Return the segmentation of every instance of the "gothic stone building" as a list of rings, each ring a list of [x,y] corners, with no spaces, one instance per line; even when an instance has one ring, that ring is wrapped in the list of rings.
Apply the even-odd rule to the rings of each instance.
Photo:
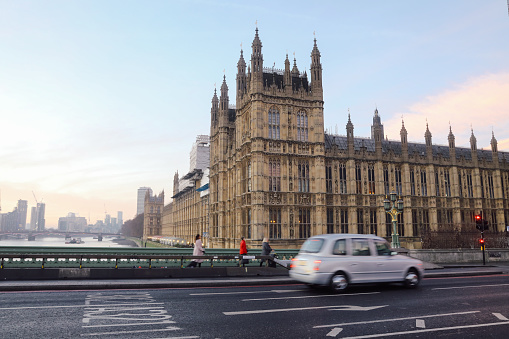
[[[237,67],[235,108],[231,107],[225,77],[218,98],[215,90],[212,100],[210,142],[210,178],[209,215],[210,247],[238,248],[241,235],[245,237],[249,245],[258,247],[263,237],[269,237],[273,246],[283,248],[296,248],[309,236],[325,233],[372,233],[389,238],[391,231],[391,223],[383,208],[383,201],[389,192],[394,191],[403,199],[405,208],[398,221],[401,246],[409,248],[420,248],[421,233],[443,227],[453,228],[463,223],[471,224],[475,213],[482,211],[491,224],[499,230],[503,229],[509,218],[508,191],[509,153],[498,152],[496,139],[492,137],[492,151],[478,150],[473,132],[470,149],[456,147],[451,129],[448,146],[433,145],[430,131],[426,125],[425,144],[409,143],[404,125],[401,129],[401,141],[389,141],[383,139],[383,127],[377,109],[374,114],[371,138],[354,137],[354,128],[349,115],[345,136],[333,135],[324,132],[322,69],[316,38],[311,53],[310,74],[298,70],[295,58],[292,68],[287,54],[284,70],[263,67],[262,44],[256,28],[250,63],[247,67],[241,50]]]
[[[162,233],[162,216],[164,204],[164,191],[157,195],[151,195],[151,191],[146,191],[145,197],[144,210],[143,233],[143,239],[146,240],[150,237],[155,236],[160,236]]]

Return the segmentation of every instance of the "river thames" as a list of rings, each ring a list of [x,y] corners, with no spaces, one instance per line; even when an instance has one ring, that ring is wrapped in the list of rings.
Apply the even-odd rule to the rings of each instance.
[[[116,239],[116,236],[103,236],[103,241],[98,241],[98,239],[91,235],[92,236],[82,236],[80,237],[83,242],[79,244],[65,244],[66,241],[64,237],[37,237],[35,241],[29,241],[26,239],[16,239],[3,237],[0,241],[0,247],[5,246],[10,246],[37,247],[41,246],[52,247],[56,247],[63,246],[72,248],[89,247],[102,247],[106,248],[113,247],[136,247],[133,242],[128,241],[121,239]]]

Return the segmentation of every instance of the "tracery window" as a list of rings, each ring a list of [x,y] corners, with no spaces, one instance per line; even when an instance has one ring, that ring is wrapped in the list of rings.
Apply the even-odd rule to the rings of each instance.
[[[401,172],[401,168],[397,167],[395,169],[395,186],[397,195],[401,196],[402,194],[402,185]]]
[[[472,175],[471,171],[468,171],[466,175],[467,185],[467,190],[468,196],[469,198],[473,198],[473,190]]]
[[[269,209],[269,216],[270,220],[269,227],[269,238],[272,239],[280,239],[281,237],[281,209]]]
[[[310,215],[310,209],[308,208],[300,208],[299,211],[299,238],[304,239],[306,239],[310,237],[311,224]]]
[[[364,219],[363,210],[361,209],[357,209],[357,233],[360,234],[364,234]]]
[[[360,164],[356,164],[355,170],[356,182],[356,192],[357,194],[361,194],[362,192],[362,185],[361,170],[361,166]]]
[[[368,166],[368,194],[375,194],[375,175],[374,166],[375,165],[371,164],[369,165]]]
[[[347,192],[346,166],[345,163],[340,163],[339,166],[339,193],[342,194],[346,194]]]
[[[493,180],[493,176],[492,172],[489,172],[487,176],[488,178],[488,197],[492,199],[494,198],[494,189]]]
[[[370,209],[370,234],[374,234],[377,235],[377,210],[375,209]]]
[[[332,166],[333,165],[327,164],[325,168],[326,172],[326,192],[329,193],[333,193],[332,186]]]
[[[390,193],[389,188],[389,174],[388,167],[386,164],[383,168],[384,184],[384,192],[387,197]]]
[[[308,140],[308,117],[306,113],[302,111],[297,113],[297,140],[307,142]]]
[[[348,228],[348,210],[346,209],[341,209],[340,213],[341,233],[348,233],[349,229]]]
[[[309,192],[309,162],[307,161],[300,161],[298,165],[298,191],[301,192]]]
[[[413,167],[410,171],[410,183],[411,195],[416,195],[415,184],[415,173]]]
[[[421,170],[420,174],[421,182],[421,195],[423,196],[427,196],[427,187],[426,172],[425,170]]]
[[[334,229],[333,212],[333,208],[327,208],[327,233],[329,234],[334,233]]]
[[[444,174],[445,192],[445,196],[449,197],[451,196],[450,179],[449,172],[448,170],[444,170]]]
[[[268,125],[269,133],[268,138],[271,139],[280,139],[280,115],[279,111],[275,108],[274,107],[270,109],[269,108],[268,117]]]
[[[278,159],[270,159],[269,162],[269,191],[274,191],[272,192],[280,191],[281,189],[281,177],[280,160]]]

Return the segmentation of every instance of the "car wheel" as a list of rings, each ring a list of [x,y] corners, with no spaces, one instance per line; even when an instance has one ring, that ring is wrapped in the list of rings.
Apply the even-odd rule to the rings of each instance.
[[[339,273],[334,275],[331,279],[330,288],[331,286],[332,291],[337,293],[345,290],[348,286],[348,279],[346,275],[342,273]]]
[[[418,286],[420,282],[420,277],[416,270],[414,269],[410,269],[406,274],[404,283],[407,288],[414,288]]]

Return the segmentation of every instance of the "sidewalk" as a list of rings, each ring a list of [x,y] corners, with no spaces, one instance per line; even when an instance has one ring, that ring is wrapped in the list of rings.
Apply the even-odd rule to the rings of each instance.
[[[0,281],[0,291],[26,291],[49,290],[96,290],[101,289],[170,288],[222,287],[229,286],[272,285],[301,284],[286,276],[244,276],[246,277],[187,278],[145,279],[113,279],[51,280],[34,280]],[[425,278],[453,277],[462,276],[493,275],[509,273],[509,263],[500,263],[496,266],[492,264],[487,266],[471,264],[460,265],[456,264],[444,264],[438,265],[430,263],[425,263]]]

